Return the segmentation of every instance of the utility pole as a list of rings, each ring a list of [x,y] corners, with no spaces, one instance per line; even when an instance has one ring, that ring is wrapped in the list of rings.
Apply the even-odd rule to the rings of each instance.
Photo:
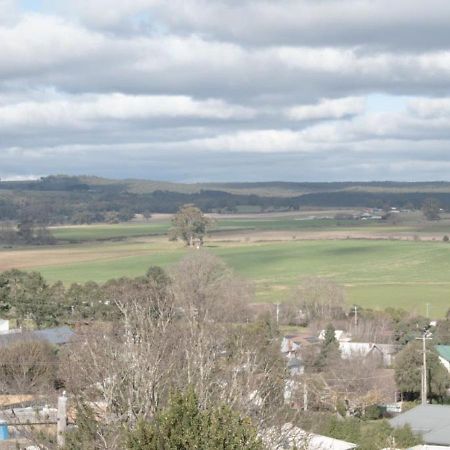
[[[57,444],[59,448],[63,448],[65,445],[65,436],[67,420],[67,398],[64,391],[62,395],[58,397],[57,414]]]
[[[279,324],[279,317],[280,307],[280,303],[276,303],[276,321],[278,327]]]
[[[427,369],[426,352],[426,348],[425,331],[422,337],[422,344],[423,344],[422,348],[423,356],[422,377],[422,387],[421,400],[421,404],[424,405],[427,403]]]
[[[421,338],[415,338],[422,340],[422,345],[423,361],[422,366],[421,389],[421,404],[426,406],[427,402],[428,391],[427,376],[427,370],[426,347],[426,340],[431,339],[430,337],[427,337],[427,332],[425,329]]]
[[[355,329],[357,328],[358,322],[358,308],[356,304],[354,307],[354,321]]]
[[[304,381],[303,388],[304,386],[303,399],[304,407],[304,411],[307,411],[308,409],[308,389],[306,381]]]

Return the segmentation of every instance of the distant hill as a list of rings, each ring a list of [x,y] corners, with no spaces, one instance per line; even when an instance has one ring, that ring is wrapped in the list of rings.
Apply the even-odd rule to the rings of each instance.
[[[310,208],[370,207],[386,209],[392,207],[419,209],[427,197],[432,197],[438,200],[442,208],[450,211],[450,182],[421,182],[409,183],[384,181],[378,182],[347,182],[315,183],[293,182],[227,183],[203,183],[189,184],[142,180],[114,180],[90,176],[74,176],[56,175],[33,181],[0,181],[0,221],[29,221],[48,224],[61,223],[83,223],[128,221],[137,214],[174,213],[182,204],[193,203],[206,212],[286,211]]]
[[[127,191],[138,194],[151,193],[158,190],[192,194],[205,190],[223,191],[234,194],[247,195],[255,195],[273,197],[281,196],[288,197],[320,192],[340,192],[345,191],[368,192],[388,192],[397,193],[426,192],[430,193],[441,192],[450,192],[450,182],[401,182],[383,181],[361,182],[288,182],[275,181],[267,182],[252,182],[206,183],[178,183],[163,181],[141,180],[136,179],[114,180],[96,177],[80,176],[79,180],[83,183],[90,185],[98,185],[103,186],[120,184],[127,187]]]

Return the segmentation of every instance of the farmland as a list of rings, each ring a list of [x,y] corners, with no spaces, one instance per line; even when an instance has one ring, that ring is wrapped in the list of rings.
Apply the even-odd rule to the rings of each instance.
[[[337,220],[332,218],[337,211],[331,210],[296,213],[232,215],[213,215],[214,223],[211,233],[213,238],[218,238],[223,236],[240,239],[244,236],[254,237],[255,233],[274,232],[281,232],[291,239],[294,236],[301,239],[305,237],[304,233],[319,232],[340,232],[346,236],[364,237],[397,236],[411,237],[415,234],[430,238],[434,237],[441,238],[443,234],[450,232],[450,217],[436,223],[424,222],[421,218],[420,213],[413,213],[399,217],[394,221],[386,221]],[[85,242],[126,239],[128,238],[165,235],[170,228],[170,215],[161,214],[149,220],[114,224],[100,224],[90,225],[54,227],[51,231],[54,237],[60,242],[78,243]],[[357,213],[357,210],[348,210],[347,213]]]
[[[430,242],[416,241],[353,239],[329,240],[299,240],[268,242],[227,241],[216,238],[206,242],[205,250],[213,253],[224,259],[237,273],[254,284],[258,300],[266,302],[291,301],[293,288],[306,276],[319,276],[332,278],[346,287],[348,303],[377,308],[394,306],[425,313],[425,303],[430,303],[430,315],[441,317],[450,306],[450,245],[441,241]],[[182,244],[170,242],[164,237],[126,239],[119,242],[108,241],[73,244],[41,248],[6,250],[0,251],[0,270],[15,267],[28,270],[38,270],[51,282],[60,280],[65,283],[80,282],[91,280],[102,282],[114,277],[142,275],[151,264],[168,267],[189,252]]]

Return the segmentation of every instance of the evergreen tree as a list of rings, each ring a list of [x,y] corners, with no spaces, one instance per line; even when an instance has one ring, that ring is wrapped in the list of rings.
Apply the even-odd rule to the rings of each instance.
[[[168,407],[156,415],[151,422],[140,421],[134,430],[128,432],[126,438],[126,449],[131,450],[186,450],[190,449],[233,450],[262,450],[263,446],[250,420],[241,417],[226,406],[219,406],[206,409],[202,409],[194,392],[191,388],[185,393],[178,392],[171,397]]]
[[[421,389],[422,367],[423,363],[422,344],[417,341],[408,344],[397,356],[395,360],[395,376],[397,385],[400,391],[409,399],[413,400],[419,397]],[[428,398],[437,400],[442,402],[447,390],[450,385],[450,378],[446,369],[441,363],[437,354],[432,346],[428,345],[426,350],[428,392]]]
[[[333,361],[340,356],[339,348],[339,344],[335,336],[335,329],[332,324],[328,324],[325,330],[324,340],[322,344],[320,352],[317,359],[315,363],[316,368],[319,370],[323,369],[326,365]]]

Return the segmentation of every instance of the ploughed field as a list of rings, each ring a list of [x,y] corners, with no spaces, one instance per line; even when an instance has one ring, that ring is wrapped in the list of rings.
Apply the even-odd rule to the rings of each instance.
[[[324,239],[272,241],[227,240],[216,238],[207,241],[204,251],[212,252],[225,260],[238,274],[254,283],[258,300],[262,302],[292,301],[294,288],[304,277],[313,276],[328,277],[346,286],[348,303],[374,308],[399,307],[425,314],[426,303],[430,304],[430,316],[441,317],[450,306],[450,243],[436,241],[353,239],[328,240]],[[121,241],[96,241],[98,235],[104,236],[102,226],[71,228],[62,228],[56,231],[61,234],[75,232],[80,243],[39,248],[7,249],[0,250],[0,271],[14,267],[30,270],[39,270],[50,282],[60,280],[66,283],[92,281],[103,282],[112,278],[143,275],[150,265],[168,267],[193,250],[186,249],[181,243],[168,242],[166,237],[137,237],[152,233],[142,233],[138,226],[145,226],[149,224],[127,226],[138,233],[125,236],[120,233],[117,237],[135,237]],[[243,223],[230,222],[225,225],[235,230],[244,228]],[[160,222],[161,233],[166,231],[168,223]]]

